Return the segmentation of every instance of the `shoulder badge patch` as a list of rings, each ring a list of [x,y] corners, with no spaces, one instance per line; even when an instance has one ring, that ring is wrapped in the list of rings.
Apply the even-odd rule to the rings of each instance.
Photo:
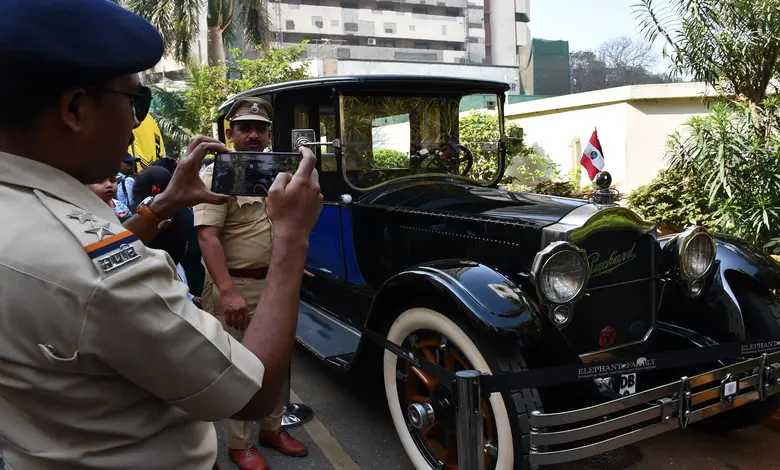
[[[91,211],[82,210],[68,202],[48,195],[38,190],[34,190],[35,195],[52,214],[74,236],[90,259],[97,270],[102,275],[106,275],[140,259],[146,254],[145,247],[133,233],[119,224],[112,211],[107,205],[104,211],[95,208]]]
[[[84,247],[85,251],[103,272],[107,273],[141,258],[141,254],[137,251],[133,245],[138,239],[131,231],[123,231],[116,235],[112,234],[107,238],[91,244]],[[104,226],[98,226],[95,230],[102,230]]]

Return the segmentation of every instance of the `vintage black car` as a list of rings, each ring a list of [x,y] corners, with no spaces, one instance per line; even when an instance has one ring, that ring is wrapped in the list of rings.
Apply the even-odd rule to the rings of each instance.
[[[696,225],[679,234],[659,238],[655,225],[611,201],[608,174],[599,175],[603,187],[597,202],[507,191],[500,187],[510,138],[505,135],[503,115],[506,83],[440,77],[366,76],[311,79],[264,86],[233,97],[219,109],[218,128],[224,140],[224,114],[237,97],[263,97],[274,105],[273,151],[288,151],[307,144],[316,150],[324,207],[311,236],[306,268],[315,275],[303,281],[297,340],[325,362],[345,371],[362,362],[381,372],[392,419],[409,458],[417,468],[458,468],[451,391],[435,378],[366,339],[369,330],[451,371],[470,369],[496,374],[575,364],[586,367],[617,358],[634,358],[640,369],[655,352],[688,350],[753,339],[780,340],[780,306],[773,292],[780,286],[780,270],[774,260],[753,246],[731,237],[715,237]],[[708,428],[730,430],[758,422],[778,408],[778,353],[753,359],[735,358],[678,368],[625,374],[489,395],[482,410],[486,469],[531,468],[584,458],[703,420]],[[461,138],[462,112],[477,106],[500,117],[488,142],[471,142]],[[422,423],[410,421],[410,408],[427,412]]]

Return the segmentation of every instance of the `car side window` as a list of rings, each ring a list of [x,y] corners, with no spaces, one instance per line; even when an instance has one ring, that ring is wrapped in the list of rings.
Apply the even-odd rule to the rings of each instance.
[[[371,139],[373,160],[376,168],[397,169],[408,169],[410,161],[409,151],[411,143],[410,113],[378,117],[372,120]]]

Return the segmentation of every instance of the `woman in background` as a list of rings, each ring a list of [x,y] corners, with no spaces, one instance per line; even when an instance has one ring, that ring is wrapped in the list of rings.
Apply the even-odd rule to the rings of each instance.
[[[201,297],[205,280],[205,268],[202,261],[202,255],[198,239],[197,230],[194,226],[194,214],[191,207],[187,212],[182,211],[182,216],[185,217],[188,231],[188,249],[180,263],[182,268],[191,292],[195,297]],[[164,156],[152,162],[149,167],[156,166],[167,169],[173,175],[179,160],[170,157]]]
[[[159,232],[153,240],[145,245],[150,248],[159,249],[168,253],[177,269],[180,280],[189,287],[186,274],[180,263],[185,257],[188,247],[189,228],[188,223],[189,208],[183,208],[173,217],[170,225]],[[148,197],[157,195],[165,191],[172,178],[172,173],[160,166],[149,166],[136,176],[132,195],[134,207],[131,209],[136,210],[138,204]],[[190,289],[189,298],[200,307],[200,298],[192,294]]]

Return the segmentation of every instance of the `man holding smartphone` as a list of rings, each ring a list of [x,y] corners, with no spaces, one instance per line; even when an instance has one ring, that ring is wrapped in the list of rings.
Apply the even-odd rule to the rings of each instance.
[[[309,149],[300,149],[303,158],[295,175],[279,174],[268,193],[267,212],[273,223],[274,245],[265,289],[240,343],[227,334],[219,321],[190,302],[167,253],[144,246],[171,223],[178,210],[201,203],[222,204],[234,198],[208,191],[198,174],[206,154],[230,151],[223,143],[200,135],[191,141],[166,190],[139,202],[137,213],[121,225],[113,210],[85,186],[115,175],[133,132],[148,114],[153,92],[141,83],[139,73],[157,65],[165,52],[162,37],[146,20],[108,0],[0,0],[0,68],[13,73],[0,74],[0,219],[0,374],[0,453],[7,469],[208,470],[214,468],[219,450],[214,422],[229,418],[251,421],[273,414],[275,401],[284,391],[297,322],[300,284],[308,248],[308,236],[323,206],[314,157]]]
[[[272,225],[268,215],[266,198],[240,196],[224,205],[201,204],[193,208],[199,243],[207,270],[202,297],[203,309],[216,316],[234,338],[241,340],[255,310],[257,303],[266,286],[266,277],[273,247]],[[230,125],[225,134],[237,151],[264,152],[271,143],[273,111],[271,104],[261,98],[248,98],[237,100],[225,116]],[[273,411],[267,418],[260,421],[259,441],[263,446],[275,448],[286,455],[299,457],[307,455],[308,451],[303,443],[293,437],[281,427],[286,404],[289,400],[289,379]],[[228,420],[225,427],[229,456],[243,470],[267,469],[268,465],[254,444],[251,422]],[[211,187],[213,175],[213,164],[205,169],[202,178],[206,187]]]

